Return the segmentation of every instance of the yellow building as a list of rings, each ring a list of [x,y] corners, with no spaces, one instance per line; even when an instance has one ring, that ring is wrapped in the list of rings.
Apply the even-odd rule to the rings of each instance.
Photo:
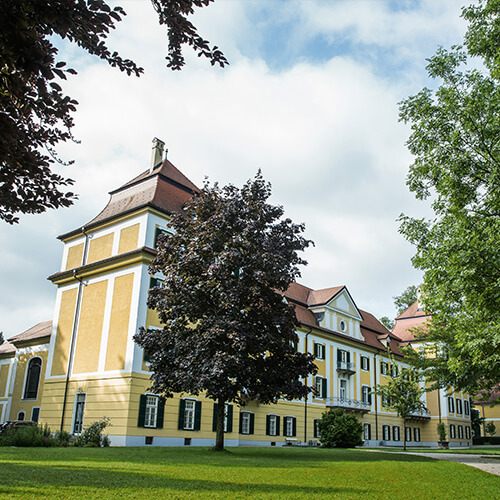
[[[48,424],[53,431],[63,429],[78,435],[86,425],[104,416],[111,417],[110,437],[112,445],[214,445],[214,401],[182,393],[164,402],[151,392],[147,358],[132,337],[140,327],[160,327],[156,314],[147,308],[146,301],[151,282],[148,266],[155,254],[155,242],[160,233],[169,231],[169,217],[197,192],[197,187],[163,156],[163,143],[155,139],[150,169],[110,193],[110,199],[103,211],[86,225],[59,237],[64,245],[61,269],[49,278],[58,287],[50,336],[27,340],[25,332],[0,348],[0,416],[2,421],[16,419],[37,417],[35,407],[39,407],[39,421]],[[382,401],[371,394],[374,387],[405,362],[399,348],[402,340],[379,323],[373,315],[358,309],[345,285],[316,291],[294,282],[285,294],[286,299],[297,307],[299,350],[314,353],[319,372],[306,383],[317,390],[305,400],[281,401],[275,405],[262,405],[253,400],[245,408],[228,404],[226,415],[226,445],[278,445],[290,442],[318,442],[316,423],[327,408],[342,408],[357,415],[363,424],[365,443],[369,445],[401,445],[404,432],[410,445],[436,445],[438,409],[443,412],[443,393],[436,402],[431,393],[425,401],[430,411],[416,413],[404,430],[400,418],[383,406]],[[26,399],[26,369],[34,355],[41,360],[39,386],[36,401]],[[465,416],[465,398],[461,396],[462,416],[456,416],[457,436],[451,440],[453,445],[468,445],[470,441],[470,423]],[[395,363],[387,357],[387,346],[391,349]]]

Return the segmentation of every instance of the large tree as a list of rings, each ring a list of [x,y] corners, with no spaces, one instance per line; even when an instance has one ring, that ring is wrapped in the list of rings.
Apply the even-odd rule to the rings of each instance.
[[[136,342],[148,352],[154,392],[167,397],[184,391],[196,395],[202,393],[218,403],[216,439],[216,449],[224,449],[224,405],[230,401],[244,406],[249,400],[256,400],[263,404],[274,403],[280,398],[302,398],[312,390],[303,383],[305,377],[316,370],[312,356],[298,352],[295,347],[297,322],[293,306],[287,303],[282,294],[299,274],[298,265],[306,263],[298,254],[311,243],[300,235],[305,228],[283,217],[283,207],[267,204],[271,189],[259,173],[253,181],[248,181],[241,190],[231,185],[224,187],[205,185],[201,192],[187,203],[184,213],[172,216],[171,227],[175,234],[161,237],[157,255],[150,266],[151,273],[163,276],[161,283],[150,290],[148,306],[157,311],[164,328],[160,330],[141,330],[135,337]]]
[[[401,233],[417,247],[413,264],[424,272],[423,298],[425,311],[433,317],[419,336],[438,344],[437,356],[417,357],[417,365],[427,369],[426,375],[437,381],[437,385],[451,385],[473,391],[483,388],[490,389],[500,382],[500,207],[500,120],[499,51],[500,1],[485,1],[463,10],[463,15],[470,23],[463,47],[456,46],[447,51],[441,47],[429,61],[427,74],[440,83],[434,90],[426,88],[401,103],[400,118],[411,125],[412,132],[407,145],[415,160],[409,171],[408,184],[419,200],[432,200],[434,215],[430,220],[401,216]],[[472,61],[472,55],[481,58]]]
[[[72,139],[73,116],[77,102],[65,94],[61,86],[67,75],[77,73],[57,57],[58,51],[54,44],[54,35],[76,44],[83,49],[125,72],[139,76],[143,70],[132,61],[121,57],[106,45],[106,37],[126,13],[121,7],[111,7],[103,0],[1,0],[0,8],[0,219],[12,224],[18,222],[18,213],[43,213],[46,209],[70,206],[76,197],[73,193],[64,190],[74,182],[52,171],[54,163],[59,162],[55,149],[58,143]],[[186,18],[197,8],[207,5],[214,0],[150,0],[158,13],[160,24],[166,25],[168,36],[167,66],[175,70],[181,69],[185,62],[182,53],[182,45],[189,45],[200,55],[208,57],[212,64],[226,65],[227,61],[217,47],[210,48],[209,43],[198,35],[196,29]]]
[[[394,375],[392,370],[385,383],[377,384],[374,393],[382,397],[384,406],[396,412],[403,422],[403,438],[404,450],[406,450],[406,424],[409,418],[413,415],[417,415],[426,409],[425,404],[422,400],[422,396],[427,390],[420,385],[421,374],[413,367],[399,369]]]
[[[417,300],[417,287],[414,285],[410,285],[398,296],[393,297],[395,306],[397,311],[397,315],[401,314],[410,306]],[[394,320],[386,316],[382,316],[379,320],[388,330],[392,330],[394,326]]]

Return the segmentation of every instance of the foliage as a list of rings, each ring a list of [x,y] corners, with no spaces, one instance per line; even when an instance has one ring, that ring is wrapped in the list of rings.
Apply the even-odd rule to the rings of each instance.
[[[386,316],[384,316],[379,319],[379,321],[390,331],[392,331],[392,329],[394,326],[394,320],[393,320]]]
[[[4,430],[0,433],[0,446],[36,447],[44,447],[57,446],[57,441],[51,437],[50,430],[47,425],[43,426],[33,425],[23,425],[23,426],[8,428]]]
[[[54,163],[59,162],[54,149],[59,143],[72,139],[73,116],[77,102],[64,94],[60,84],[70,74],[76,74],[74,69],[66,67],[66,63],[57,59],[58,50],[55,45],[55,35],[79,46],[90,54],[95,55],[122,71],[138,76],[144,71],[131,60],[121,58],[117,52],[111,52],[106,43],[108,34],[126,13],[119,5],[112,8],[103,0],[84,0],[77,2],[58,0],[3,0],[0,4],[0,112],[0,218],[11,224],[19,222],[18,214],[43,212],[49,208],[68,207],[77,196],[63,190],[74,182],[52,171]],[[217,47],[210,49],[207,42],[197,35],[196,29],[186,18],[196,9],[207,5],[213,0],[151,0],[159,16],[159,22],[167,26],[169,45],[168,66],[178,70],[185,64],[180,48],[187,43],[199,54],[209,58],[212,64],[226,65],[227,61]]]
[[[446,425],[442,422],[439,422],[437,425],[437,432],[439,440],[440,441],[446,441],[447,433],[446,429]]]
[[[500,1],[480,1],[478,5],[464,10],[464,16],[470,23],[464,47],[456,46],[448,50],[440,48],[430,60],[427,68],[429,76],[441,82],[435,90],[425,89],[400,103],[400,119],[411,124],[412,132],[407,144],[415,159],[408,176],[408,186],[419,200],[432,200],[434,217],[429,220],[402,215],[400,231],[416,248],[413,265],[424,272],[423,298],[425,311],[433,317],[420,337],[439,343],[442,355],[433,357],[413,356],[416,365],[426,369],[426,376],[436,382],[436,386],[452,386],[473,392],[494,387],[500,380],[500,251],[500,143],[500,93],[498,66],[498,40]],[[475,62],[472,67],[468,67],[471,54],[480,57],[487,67],[482,67]]]
[[[5,341],[3,334],[4,333],[0,331],[0,345],[2,345]]]
[[[403,421],[403,431],[406,427],[407,419],[413,414],[426,409],[425,405],[421,399],[427,389],[420,387],[419,383],[421,376],[415,368],[410,367],[408,368],[402,368],[395,373],[391,372],[388,376],[385,384],[377,384],[374,392],[381,397],[384,402],[386,407],[396,412]],[[406,449],[406,432],[403,432],[404,442],[404,449]]]
[[[485,427],[485,429],[486,433],[491,435],[492,436],[494,435],[496,431],[496,427],[494,423],[492,422],[488,422]]]
[[[338,408],[324,412],[321,419],[318,423],[318,427],[320,434],[320,440],[323,446],[329,448],[333,447],[342,448],[352,448],[363,444],[362,434],[363,430],[362,425],[354,415],[346,413],[342,409]]]
[[[414,285],[410,285],[398,296],[393,297],[394,301],[394,306],[395,304],[397,310],[397,314],[400,315],[417,300],[417,287]]]
[[[484,418],[480,417],[480,413],[478,409],[472,408],[471,411],[471,427],[473,432],[473,436],[476,437],[480,437],[481,435],[481,426],[484,420]]]
[[[54,437],[56,441],[58,446],[69,446],[71,442],[71,435],[69,432],[62,430],[58,430],[57,432],[56,430]]]
[[[88,427],[84,428],[82,433],[74,440],[74,445],[78,447],[107,447],[110,443],[109,437],[101,435],[107,427],[112,425],[109,417],[103,417],[100,419],[90,424]]]
[[[297,352],[294,346],[297,337],[295,330],[297,324],[294,307],[284,300],[282,294],[299,274],[298,265],[306,263],[297,255],[311,243],[300,235],[305,227],[283,218],[283,207],[267,204],[272,189],[259,172],[254,180],[246,183],[241,190],[231,185],[221,188],[216,184],[211,188],[207,183],[201,192],[187,203],[184,214],[173,215],[170,225],[174,234],[160,239],[158,253],[150,267],[151,274],[162,273],[165,278],[160,285],[149,290],[148,306],[157,310],[164,329],[141,331],[133,338],[149,355],[154,391],[169,397],[176,392],[187,392],[196,395],[203,391],[223,409],[225,401],[245,405],[248,400],[258,400],[261,404],[274,403],[280,398],[302,398],[312,390],[302,382],[307,375],[316,371],[312,355]],[[223,411],[219,411],[217,421],[216,447],[220,449],[223,438]]]

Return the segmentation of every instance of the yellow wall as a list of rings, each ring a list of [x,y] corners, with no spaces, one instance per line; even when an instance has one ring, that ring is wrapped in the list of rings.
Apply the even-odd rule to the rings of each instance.
[[[109,233],[109,234],[96,238],[90,240],[89,250],[88,254],[87,263],[90,263],[105,259],[111,256],[113,243],[114,233]]]
[[[105,368],[107,370],[123,370],[125,366],[125,360],[128,336],[128,331],[133,284],[134,274],[128,274],[115,279],[109,334]]]
[[[72,269],[81,266],[82,264],[83,253],[84,245],[83,243],[73,246],[68,249],[68,253],[66,265],[66,269]]]
[[[73,374],[83,373],[96,372],[98,368],[99,356],[99,350],[103,326],[104,313],[108,281],[100,281],[84,287],[77,337],[73,369]]]
[[[118,253],[124,253],[136,249],[138,245],[138,239],[140,224],[136,224],[122,229],[120,233],[119,248]]]
[[[78,288],[64,291],[61,295],[61,302],[57,328],[56,339],[55,343],[51,374],[54,376],[66,374],[70,346],[72,333]]]
[[[0,366],[0,398],[5,396],[7,387],[7,379],[9,371],[9,366],[11,365],[5,364]]]

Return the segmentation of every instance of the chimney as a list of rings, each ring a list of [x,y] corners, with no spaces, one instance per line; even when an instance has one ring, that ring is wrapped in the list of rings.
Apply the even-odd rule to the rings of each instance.
[[[162,162],[163,158],[165,143],[159,139],[155,137],[152,142],[153,142],[152,153],[151,159],[150,172],[152,172],[157,165]]]

